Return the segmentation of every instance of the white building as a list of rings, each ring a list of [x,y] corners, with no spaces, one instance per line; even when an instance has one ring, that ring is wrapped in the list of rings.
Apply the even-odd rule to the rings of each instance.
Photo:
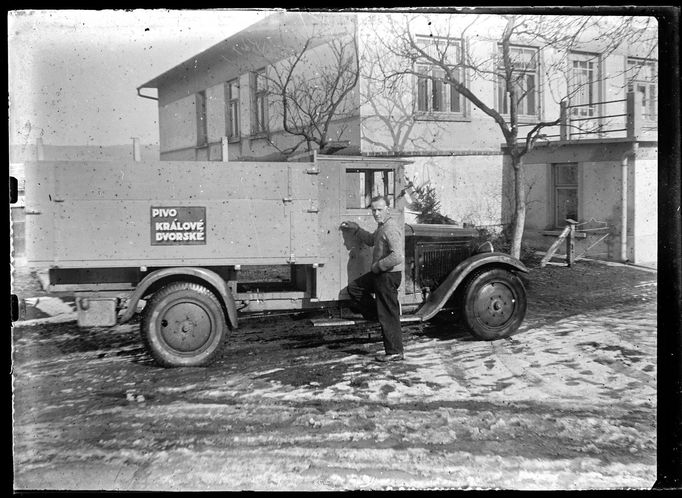
[[[348,85],[353,66],[359,68],[357,84],[343,96],[329,121],[324,143],[330,147],[341,142],[360,155],[410,157],[408,175],[418,183],[429,181],[437,188],[443,213],[459,222],[492,227],[508,222],[511,216],[509,151],[498,123],[485,112],[483,106],[494,109],[506,124],[511,118],[500,42],[505,25],[501,16],[444,15],[417,16],[406,24],[402,14],[278,13],[270,16],[138,87],[139,94],[158,99],[162,160],[234,160],[279,158],[302,139],[283,130],[282,77],[288,73],[299,90],[299,103],[316,104],[316,93],[337,75]],[[512,77],[521,96],[517,102],[520,138],[538,123],[561,119],[560,124],[543,129],[545,135],[525,157],[528,197],[526,239],[536,247],[547,248],[568,217],[583,222],[604,222],[611,235],[590,250],[589,255],[638,263],[656,260],[657,64],[651,42],[642,37],[611,46],[613,39],[594,27],[583,27],[575,43],[548,43],[545,38],[562,39],[563,33],[553,34],[557,19],[542,18],[542,27],[534,26],[536,36],[522,35],[511,37]],[[437,59],[447,60],[454,74],[479,100],[472,100],[441,79],[442,68],[427,57],[410,58],[411,51],[401,51],[407,27],[415,46]],[[640,18],[624,31],[631,33],[648,19]],[[339,73],[339,60],[349,64]],[[581,242],[587,246],[594,238],[589,236]],[[290,104],[289,127],[294,129]],[[653,25],[641,33],[656,32]],[[157,88],[157,98],[147,90]]]

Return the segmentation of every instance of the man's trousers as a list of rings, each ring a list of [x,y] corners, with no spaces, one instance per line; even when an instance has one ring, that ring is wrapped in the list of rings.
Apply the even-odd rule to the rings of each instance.
[[[402,271],[376,273],[368,272],[348,284],[348,292],[355,305],[356,310],[360,312],[365,319],[372,321],[377,321],[381,324],[384,346],[386,354],[403,354],[402,336],[400,324],[400,308],[398,298],[398,290],[402,277]],[[377,298],[372,297],[373,292]]]

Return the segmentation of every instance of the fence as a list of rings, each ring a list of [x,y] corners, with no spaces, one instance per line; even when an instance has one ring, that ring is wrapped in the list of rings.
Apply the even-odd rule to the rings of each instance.
[[[575,262],[585,257],[590,250],[603,241],[611,235],[611,228],[606,222],[592,219],[587,222],[580,222],[570,219],[566,219],[567,225],[558,237],[556,241],[550,247],[541,261],[540,266],[544,267],[555,254],[561,243],[566,240],[566,251],[565,258],[567,266],[571,267]],[[585,238],[592,236],[596,237],[596,240],[590,240],[588,247],[583,250],[580,254],[576,255],[575,241],[577,234],[581,234]]]

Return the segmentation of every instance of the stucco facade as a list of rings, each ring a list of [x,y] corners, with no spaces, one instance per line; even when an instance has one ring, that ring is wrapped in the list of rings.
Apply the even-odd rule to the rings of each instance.
[[[342,32],[341,38],[351,39],[355,32],[355,20],[353,16],[340,14],[318,15],[284,14],[268,18],[197,55],[138,88],[156,88],[158,93],[160,154],[162,160],[242,160],[267,158],[296,144],[299,139],[283,131],[281,101],[271,95],[266,101],[264,130],[255,130],[254,97],[255,73],[265,70],[271,79],[291,57],[280,58],[314,37],[315,41],[306,52],[306,57],[293,72],[295,76],[320,72],[331,56],[327,38],[315,34],[328,28],[334,33]],[[330,127],[329,136],[331,140],[345,140],[359,147],[359,128],[358,123],[359,93],[352,90],[340,106]],[[231,116],[230,101],[230,89],[236,92],[236,118]],[[227,157],[223,158],[224,138],[227,142]]]
[[[579,255],[608,231],[609,236],[589,249],[587,256],[617,261],[625,260],[637,264],[649,264],[657,261],[658,192],[657,187],[658,159],[657,145],[655,141],[615,139],[611,141],[562,143],[535,149],[526,159],[526,172],[527,184],[530,188],[528,199],[529,205],[526,219],[525,240],[535,247],[548,248],[566,224],[556,212],[556,166],[572,165],[577,172],[577,221],[586,224],[579,227],[587,229],[585,238],[577,240],[576,249]]]

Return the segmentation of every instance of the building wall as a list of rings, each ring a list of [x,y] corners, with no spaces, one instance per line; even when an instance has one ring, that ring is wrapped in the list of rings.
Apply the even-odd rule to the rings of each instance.
[[[195,95],[193,94],[173,102],[159,106],[160,151],[164,160],[169,153],[183,152],[183,149],[192,149],[192,157],[193,155],[193,149],[197,144],[196,102]]]
[[[406,66],[404,62],[386,49],[380,33],[360,15],[358,38],[360,44],[361,76],[358,89],[349,96],[347,106],[358,109],[350,118],[336,121],[330,139],[348,140],[366,155],[407,155],[415,162],[405,169],[419,184],[428,181],[437,188],[442,212],[460,222],[489,226],[506,222],[511,218],[510,188],[513,177],[501,153],[502,133],[494,120],[466,99],[462,116],[416,113],[416,78],[410,75],[399,78],[385,76]],[[216,145],[204,150],[182,150],[170,153],[172,149],[196,145],[196,112],[193,93],[206,89],[209,142],[217,141],[226,133],[225,112],[225,82],[238,76],[240,83],[240,139],[229,143],[229,160],[265,158],[294,145],[299,139],[281,131],[281,108],[273,97],[268,102],[270,132],[264,136],[252,136],[251,71],[265,66],[264,59],[246,54],[242,59],[218,62],[202,71],[191,72],[159,89],[162,154],[163,159],[189,159],[192,153],[195,158],[220,159]],[[540,248],[549,246],[554,238],[543,235],[546,230],[554,230],[551,176],[551,163],[577,162],[579,166],[579,217],[581,221],[600,220],[612,227],[613,235],[589,252],[618,260],[620,248],[620,162],[626,145],[608,140],[624,136],[626,131],[619,131],[598,144],[541,147],[526,157],[528,201],[526,224],[527,239]],[[652,257],[655,235],[652,193],[655,189],[655,159],[638,160],[629,179],[630,260]],[[597,101],[616,101],[601,105],[600,115],[619,115],[611,118],[572,124],[592,126],[602,124],[611,129],[624,129],[627,55],[643,56],[627,47],[600,57]],[[567,54],[550,49],[542,49],[538,72],[538,117],[520,124],[531,125],[538,120],[554,120],[560,116],[560,101],[567,93]],[[490,23],[469,26],[466,46],[484,69],[494,70],[494,55],[497,49],[497,33]],[[498,108],[496,83],[488,78],[468,73],[466,79],[469,88],[489,107]],[[312,49],[310,59],[299,67],[298,73],[315,78],[330,59],[329,46],[322,45]],[[426,35],[437,31],[435,26],[415,25],[413,33]],[[556,126],[545,130],[549,140],[557,140],[560,129]],[[587,52],[600,53],[600,41],[584,47]],[[515,40],[519,45],[535,46],[534,41]],[[280,61],[267,70],[280,69],[288,61]],[[577,138],[597,138],[593,135],[573,135]],[[530,128],[521,125],[520,137]],[[456,22],[468,24],[467,16]]]
[[[373,16],[358,15],[358,40],[360,47],[362,77],[357,91],[349,97],[349,107],[358,107],[360,120],[353,129],[338,127],[330,138],[361,142],[362,152],[401,152],[498,151],[504,137],[495,121],[466,99],[464,116],[423,115],[415,113],[416,78],[410,75],[399,78],[391,77],[389,86],[385,75],[404,69],[406,61],[392,54],[384,47],[380,29],[367,20]],[[279,133],[282,127],[277,117],[281,116],[281,107],[273,96],[269,99],[270,141],[251,136],[251,101],[249,72],[268,65],[262,54],[251,53],[242,43],[239,48],[244,51],[240,59],[233,56],[209,63],[199,56],[195,62],[196,69],[164,83],[159,89],[161,110],[174,103],[183,101],[196,92],[207,89],[207,109],[209,113],[209,140],[218,141],[225,129],[224,82],[239,77],[241,86],[241,145],[230,147],[230,158],[260,156],[290,147],[297,140]],[[552,120],[559,116],[559,99],[566,95],[566,54],[548,48],[541,51],[538,75],[538,99],[539,119]],[[494,69],[494,55],[498,49],[496,35],[503,27],[499,18],[488,17],[486,21],[467,28],[466,47],[486,71]],[[626,55],[623,51],[615,51],[600,61],[602,80],[599,84],[598,100],[619,100],[624,99]],[[187,123],[187,138],[178,137],[179,129],[167,125],[168,119],[160,116],[162,143],[174,144],[191,142],[195,132],[189,123],[197,118],[190,109],[174,112],[175,120]],[[489,107],[498,108],[496,83],[488,77],[477,75],[470,71],[466,77],[469,88]],[[300,63],[297,73],[315,77],[328,66],[331,56],[328,44],[312,48],[306,59]],[[603,114],[623,114],[624,102],[617,102],[603,105]],[[277,33],[269,43],[294,43],[295,33]],[[455,35],[471,21],[470,16],[461,16],[454,19]],[[414,24],[414,34],[427,35],[437,29],[433,26]],[[608,119],[610,128],[624,128],[624,116]],[[524,45],[537,46],[536,42],[519,39],[514,42]],[[547,135],[559,134],[559,127],[546,128]],[[598,42],[584,49],[599,52]],[[288,61],[278,61],[272,66],[280,69]],[[382,14],[381,20],[401,17]],[[609,136],[622,136],[624,131]],[[529,128],[521,126],[521,134]]]
[[[306,81],[309,87],[305,89],[314,92],[318,88],[323,90],[316,96],[325,96],[331,93],[332,82],[325,82],[324,78],[341,76],[348,84],[352,78],[346,71],[339,75],[333,48],[328,44],[323,44],[309,50],[297,64],[295,69],[292,73],[292,81],[298,82]],[[339,104],[335,111],[333,117],[335,121],[344,121],[359,114],[359,89],[355,86]],[[281,99],[271,95],[268,101],[269,128],[274,133],[283,129],[283,107]],[[275,79],[277,73],[285,75],[291,67],[293,56],[285,60],[274,63],[268,70],[269,77]],[[343,46],[348,57],[353,55],[352,47],[353,35],[348,35],[333,40],[334,43]],[[341,140],[343,135],[350,135],[347,131],[343,134],[338,125],[328,138],[334,140]],[[298,100],[297,104],[303,106],[305,110],[312,110],[308,105],[309,101],[302,95]],[[289,112],[292,116],[295,110],[293,105],[289,105]],[[324,105],[329,105],[331,101],[319,101]],[[334,95],[339,95],[338,90]],[[345,88],[341,84],[339,88]],[[322,114],[323,118],[328,115]],[[295,87],[289,90],[294,91]]]
[[[474,151],[498,151],[504,137],[496,123],[482,111],[468,101],[464,101],[464,115],[452,115],[421,113],[417,111],[416,96],[416,77],[412,75],[395,76],[411,66],[410,62],[392,53],[384,45],[383,37],[392,36],[385,23],[388,16],[383,16],[377,24],[366,19],[359,23],[361,46],[361,94],[362,152],[414,152],[467,150]],[[481,79],[469,79],[468,83],[473,91],[485,102],[494,104],[495,86],[491,81]],[[488,39],[478,41],[470,39],[471,51],[488,54],[494,49],[495,43]],[[415,34],[429,34],[419,31],[420,27],[415,27]]]
[[[161,152],[160,156],[161,160],[166,161],[192,161],[197,160],[197,154],[195,148],[191,147],[175,151],[167,152]]]
[[[436,189],[437,198],[440,203],[440,212],[454,220],[460,225],[465,223],[480,226],[499,225],[505,217],[507,200],[505,196],[504,179],[505,161],[504,156],[499,155],[410,157],[413,163],[406,166],[406,176],[417,185],[428,183]]]
[[[184,75],[183,79],[166,83],[159,88],[159,120],[162,158],[166,160],[189,160],[193,155],[199,160],[222,160],[222,154],[214,152],[215,146],[208,149],[198,149],[193,153],[185,149],[197,147],[197,115],[195,94],[200,91],[206,91],[207,137],[209,144],[218,144],[227,133],[226,92],[226,82],[238,77],[240,88],[239,102],[240,136],[238,140],[231,139],[228,149],[228,160],[251,159],[263,158],[296,145],[303,139],[283,131],[281,99],[269,94],[267,111],[269,132],[265,134],[253,134],[252,70],[259,70],[266,65],[262,57],[237,61],[224,61],[211,67],[210,74],[195,72]],[[342,102],[329,129],[328,140],[348,140],[353,145],[359,146],[358,106],[359,92],[353,91]],[[323,44],[310,49],[293,73],[295,78],[304,75],[319,76],[320,69],[329,65],[332,55],[328,44]],[[268,78],[276,78],[275,69],[281,71],[293,59],[287,59],[266,67]]]
[[[495,120],[465,99],[463,116],[442,113],[429,116],[417,112],[417,78],[413,75],[397,77],[399,70],[412,67],[381,42],[381,20],[370,22],[359,22],[363,47],[361,95],[362,153],[381,154],[438,154],[434,157],[420,157],[406,170],[420,173],[436,187],[443,212],[456,220],[480,225],[504,223],[511,219],[513,174],[504,164],[502,156],[488,156],[499,152],[505,138]],[[548,152],[541,161],[532,154],[526,158],[526,187],[528,198],[526,226],[529,239],[539,248],[547,248],[555,238],[541,235],[544,231],[555,230],[550,165],[557,162],[579,162],[579,220],[603,220],[617,232],[620,228],[620,163],[623,145],[609,143]],[[608,119],[572,122],[585,129],[600,125],[613,130],[626,127],[627,55],[645,55],[632,52],[634,47],[624,47],[599,58],[595,101],[618,101],[604,104],[597,111],[602,115],[619,115]],[[521,117],[520,138],[530,129],[529,125],[539,120],[552,121],[560,117],[560,100],[568,94],[567,72],[569,65],[567,53],[544,47],[539,53],[538,86],[538,118],[532,119]],[[493,30],[491,22],[469,27],[465,45],[473,58],[481,62],[481,69],[493,71],[498,39],[490,34],[501,32],[501,26]],[[464,76],[468,88],[490,108],[499,109],[496,83],[489,78],[469,72]],[[591,249],[589,254],[618,259],[620,233],[615,233],[605,241]],[[411,26],[413,35],[443,35],[436,23],[420,25],[418,20]],[[544,129],[550,140],[557,140],[561,127],[555,126]],[[582,47],[588,52],[601,53],[600,40]],[[574,134],[581,131],[571,127],[574,139],[598,138],[597,134]],[[606,134],[609,139],[626,137],[625,130]],[[537,46],[536,42],[519,39],[515,43],[526,46]],[[637,243],[642,245],[638,228]],[[635,207],[636,199],[628,204]],[[392,74],[389,80],[381,77]]]
[[[633,232],[634,239],[632,260],[638,264],[657,262],[658,238],[657,228],[658,224],[658,169],[657,148],[652,148],[642,152],[641,157],[637,159],[634,171],[634,204],[636,208],[633,215]]]
[[[533,185],[529,199],[525,230],[525,241],[536,249],[545,250],[554,242],[561,229],[553,226],[554,201],[551,168],[555,163],[574,162],[578,164],[579,177],[578,190],[578,221],[589,224],[581,227],[593,229],[603,226],[602,221],[609,227],[610,236],[590,249],[587,256],[620,261],[621,257],[622,185],[622,161],[632,144],[625,142],[607,146],[598,143],[575,145],[557,150],[538,151],[531,153],[526,169],[527,183]],[[628,159],[627,200],[627,259],[635,264],[656,262],[657,240],[657,148],[646,144],[640,144],[636,157]],[[594,243],[604,232],[593,230],[586,239],[579,239],[576,243],[576,254],[580,253]],[[560,248],[558,253],[564,253],[564,249]]]
[[[417,113],[417,79],[415,75],[401,73],[413,67],[413,62],[394,53],[400,42],[388,47],[384,39],[394,35],[387,18],[400,25],[402,16],[381,14],[380,18],[360,15],[359,30],[362,45],[361,56],[362,68],[361,95],[362,152],[498,150],[505,137],[493,119],[470,101],[464,100],[464,116],[445,113]],[[595,101],[615,101],[601,105],[601,115],[611,117],[600,120],[574,121],[569,129],[576,133],[599,126],[607,130],[621,130],[626,127],[625,105],[624,101],[627,89],[627,55],[644,55],[632,46],[625,46],[599,57]],[[567,76],[571,63],[565,52],[541,45],[537,40],[518,38],[512,40],[515,44],[539,49],[539,66],[537,72],[537,117],[520,117],[519,137],[523,137],[532,124],[542,121],[554,121],[560,117],[560,103],[568,94]],[[504,27],[500,19],[483,16],[476,25],[468,26],[464,46],[481,71],[494,72],[499,35]],[[467,87],[490,109],[500,109],[495,80],[489,75],[468,70],[464,78]],[[439,16],[431,16],[427,25],[425,17],[417,17],[411,26],[413,36],[441,36],[447,34],[454,38],[471,19],[468,15],[454,20],[451,29],[438,25]],[[603,39],[581,45],[581,50],[596,54],[603,50]],[[559,137],[560,126],[544,128],[545,135]],[[607,134],[608,138],[625,137],[625,131],[614,131]],[[596,133],[573,135],[577,138],[599,138]]]
[[[605,257],[612,260],[618,260],[620,253],[621,227],[620,223],[622,210],[621,199],[621,161],[610,161],[597,161],[580,163],[582,171],[582,182],[579,194],[579,221],[584,222],[595,220],[607,223],[611,234],[605,241],[590,249],[589,255],[595,257]],[[588,245],[596,241],[596,237],[592,236],[584,241],[577,249],[586,249]]]
[[[551,228],[551,211],[549,204],[549,200],[551,197],[550,176],[550,165],[546,164],[526,164],[524,172],[525,173],[527,198],[528,204],[525,221],[526,237],[533,236],[527,232]]]

